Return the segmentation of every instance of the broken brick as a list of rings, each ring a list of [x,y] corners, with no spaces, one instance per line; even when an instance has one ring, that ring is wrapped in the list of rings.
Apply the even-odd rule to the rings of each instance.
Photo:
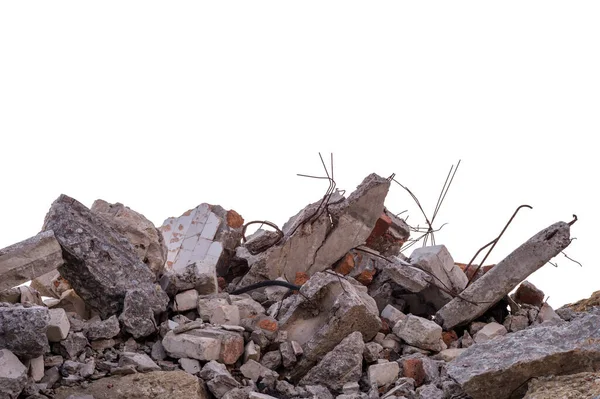
[[[422,359],[418,358],[410,358],[402,361],[404,377],[412,378],[415,382],[415,386],[418,386],[422,385],[425,379],[425,372]]]
[[[351,273],[355,266],[355,262],[353,254],[349,252],[344,257],[338,264],[334,269],[335,272],[343,275],[347,275]]]

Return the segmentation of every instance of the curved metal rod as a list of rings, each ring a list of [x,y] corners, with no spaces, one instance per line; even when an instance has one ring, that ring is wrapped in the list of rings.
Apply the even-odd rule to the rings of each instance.
[[[516,216],[519,211],[523,208],[527,208],[532,209],[533,207],[529,205],[520,205],[515,211],[497,238],[493,240],[478,250],[474,257],[471,260],[465,269],[464,273],[468,276],[467,272],[469,268],[472,264],[475,259],[479,254],[484,249],[491,245],[491,247],[483,259],[475,270],[472,277],[469,280],[465,288],[469,286],[475,277],[478,271],[483,265],[485,261],[488,257],[508,227]]]
[[[277,225],[271,222],[267,221],[250,221],[243,226],[242,233],[242,241],[244,244],[247,240],[245,235],[247,227],[252,224],[265,224],[275,229],[280,237],[279,238],[276,242],[271,245],[271,246],[276,244],[284,237],[284,233],[281,231]]]

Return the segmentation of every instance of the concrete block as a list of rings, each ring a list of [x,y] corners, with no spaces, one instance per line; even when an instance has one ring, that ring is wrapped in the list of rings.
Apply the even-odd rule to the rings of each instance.
[[[474,339],[475,343],[480,343],[488,341],[498,337],[504,336],[508,332],[504,326],[496,322],[492,322],[487,324],[480,330],[475,334]]]
[[[253,360],[250,360],[240,367],[240,370],[244,377],[248,378],[255,382],[258,382],[259,378],[263,378],[267,376],[273,376],[278,377],[278,373],[268,368]]]
[[[29,363],[29,376],[36,382],[40,382],[44,376],[45,368],[44,356],[42,355],[35,358],[32,358]]]
[[[47,308],[39,306],[33,306],[29,307],[18,305],[0,304],[0,348],[4,348],[10,350],[14,355],[25,358],[31,358],[39,356],[43,354],[49,350],[49,345],[46,333],[50,317]]]
[[[134,366],[137,371],[142,372],[159,371],[162,369],[147,355],[142,353],[124,352],[120,354],[119,363],[119,367]]]
[[[409,344],[422,349],[438,352],[447,348],[442,338],[442,328],[432,321],[413,315],[408,315],[408,317],[404,320],[399,321],[393,328],[394,334]]]
[[[213,310],[212,315],[210,319],[210,324],[223,325],[240,325],[240,315],[239,308],[235,305],[222,305],[217,307]]]
[[[46,333],[49,342],[59,342],[67,338],[70,328],[70,323],[67,315],[64,309],[60,308],[56,308],[54,309],[49,309],[49,313],[50,319]]]
[[[386,319],[390,321],[392,326],[396,324],[398,321],[406,319],[407,316],[402,312],[395,307],[391,305],[388,304],[383,310],[381,313],[381,317]]]
[[[410,256],[410,263],[416,265],[437,277],[434,284],[439,285],[448,290],[455,293],[459,293],[464,289],[468,282],[467,276],[464,273],[455,263],[445,245],[434,245],[436,246],[423,247],[415,249]]]
[[[199,297],[198,293],[195,289],[191,289],[180,293],[175,296],[173,307],[173,310],[177,312],[182,312],[198,308],[197,307],[198,301],[198,297]]]
[[[62,256],[62,250],[58,241],[53,231],[49,230],[41,233],[33,237],[0,250],[0,292],[17,286],[44,274],[52,271],[56,269],[64,263]]]
[[[27,383],[27,369],[15,355],[10,351],[6,349],[0,349],[0,391],[6,398],[13,399],[17,398],[21,392],[25,387]]]
[[[201,366],[199,361],[195,359],[183,358],[182,358],[177,361],[182,368],[182,369],[190,374],[194,375],[200,372],[201,370]]]

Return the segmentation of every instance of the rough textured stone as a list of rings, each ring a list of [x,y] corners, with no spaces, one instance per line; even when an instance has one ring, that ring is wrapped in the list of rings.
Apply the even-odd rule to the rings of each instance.
[[[292,371],[292,379],[298,380],[304,376],[309,369],[346,337],[356,331],[361,333],[364,341],[370,341],[377,333],[381,326],[381,321],[378,316],[378,310],[374,301],[366,292],[366,288],[358,283],[353,278],[341,279],[336,275],[322,272],[316,274],[307,282],[303,285],[300,291],[303,295],[297,295],[279,319],[280,323],[280,330],[287,332],[289,341],[296,341],[302,345],[303,355]]]
[[[349,251],[362,244],[368,238],[384,208],[383,204],[390,185],[387,179],[372,174],[367,176],[352,194],[346,199],[337,192],[329,198],[328,212],[317,212],[321,204],[320,200],[308,206],[293,217],[282,227],[284,237],[278,244],[255,256],[244,247],[239,247],[236,255],[248,262],[250,270],[242,279],[237,287],[243,287],[260,281],[276,279],[283,276],[287,281],[294,281],[297,272],[304,272],[312,275],[329,268]],[[312,216],[314,220],[309,223],[303,222]],[[334,222],[332,227],[329,214]]]
[[[440,352],[435,356],[434,355],[434,359],[437,359],[442,360],[446,362],[451,362],[466,350],[465,348],[454,348],[450,349],[447,349]]]
[[[391,305],[386,305],[386,306],[381,313],[381,317],[386,319],[390,321],[392,326],[396,324],[398,321],[406,319],[407,316],[402,312],[395,307]]]
[[[529,326],[529,319],[526,312],[522,312],[525,314],[519,314],[509,315],[505,320],[503,324],[506,329],[510,332],[514,332],[522,330]]]
[[[67,279],[82,299],[89,305],[100,313],[101,317],[106,318],[119,312],[122,308],[126,293],[135,288],[151,291],[155,276],[148,266],[139,259],[133,247],[125,237],[109,225],[104,218],[93,212],[77,201],[65,195],[61,195],[52,205],[45,219],[44,230],[52,229],[61,247],[65,263],[58,268],[60,275]]]
[[[178,360],[178,362],[182,369],[190,374],[196,374],[200,372],[201,368],[200,362],[199,361],[195,359],[182,358]]]
[[[551,306],[546,303],[545,303],[541,306],[540,310],[537,315],[536,320],[538,323],[542,323],[550,321],[557,322],[561,322],[562,320],[558,314],[553,310]]]
[[[200,296],[198,300],[197,311],[202,320],[206,322],[209,322],[215,310],[216,309],[221,306],[229,305],[231,304],[229,294],[216,294],[212,295]]]
[[[558,222],[539,232],[515,250],[483,276],[461,292],[461,298],[455,298],[438,311],[435,320],[446,329],[451,329],[458,325],[462,325],[482,315],[491,307],[504,297],[522,281],[567,247],[570,243],[570,226],[564,222]]]
[[[239,308],[235,305],[223,305],[216,307],[212,313],[210,320],[210,324],[225,325],[240,325],[240,315]]]
[[[99,199],[92,204],[91,211],[104,217],[107,223],[117,231],[127,238],[135,250],[139,259],[146,264],[155,275],[157,277],[162,273],[166,259],[167,249],[160,231],[145,217],[120,203],[111,204],[103,200]]]
[[[326,354],[320,362],[314,367],[301,379],[300,384],[305,385],[316,385],[320,384],[336,391],[340,391],[345,383],[352,382],[358,382],[362,373],[362,365],[364,346],[363,338],[361,333],[357,331],[342,340],[333,350]]]
[[[429,384],[418,388],[416,392],[418,399],[444,399],[444,392],[433,384]]]
[[[166,334],[162,342],[166,351],[171,357],[178,358],[190,358],[204,361],[215,360],[219,360],[226,364],[234,364],[244,352],[244,341],[241,335],[237,333],[218,329],[205,328],[192,330],[181,334],[176,334],[172,331]]]
[[[460,267],[456,266],[447,248],[443,245],[430,246],[418,248],[413,251],[409,259],[411,264],[416,265],[422,269],[436,276],[436,284],[441,286],[446,289],[458,294],[464,289],[468,282],[467,276],[463,272]]]
[[[63,293],[64,292],[72,288],[69,282],[61,276],[58,270],[53,270],[32,280],[30,286],[39,292],[42,296],[46,296],[51,298],[60,299]]]
[[[600,373],[596,372],[583,372],[575,374],[560,376],[552,376],[537,378],[529,382],[527,393],[523,399],[532,399],[587,398],[595,399],[600,397]]]
[[[109,339],[113,338],[118,335],[120,331],[120,327],[119,322],[116,316],[112,316],[104,321],[99,318],[94,319],[87,322],[85,326],[83,331],[89,341],[101,339]]]
[[[75,333],[74,332],[70,332],[65,340],[60,341],[59,348],[61,355],[68,359],[73,359],[79,355],[89,344],[87,339],[84,334],[79,332]]]
[[[527,304],[539,307],[541,306],[544,300],[544,293],[528,281],[524,281],[517,289],[515,293],[514,299],[517,303],[522,304]]]
[[[158,327],[155,320],[155,314],[165,310],[168,302],[168,297],[164,291],[159,287],[155,285],[144,288],[129,290],[125,295],[123,313],[119,316],[119,320],[123,323],[124,329],[136,339],[148,336],[156,332]]]
[[[224,275],[228,268],[229,263],[242,236],[241,226],[238,220],[227,219],[228,212],[221,207],[204,203],[188,211],[177,218],[167,218],[160,229],[168,249],[167,260],[165,267],[165,273],[161,279],[161,285],[171,294],[194,288],[201,294],[217,293],[217,275]],[[234,221],[233,226],[227,223]]]
[[[64,399],[73,394],[86,394],[91,395],[96,399],[144,399],[148,398],[159,399],[185,398],[194,399],[208,399],[209,397],[199,380],[195,377],[183,371],[155,371],[149,373],[110,377],[91,382],[85,389],[80,387],[61,387],[56,390],[55,399]]]
[[[6,349],[0,349],[0,396],[9,399],[16,399],[27,384],[27,369],[15,355],[10,351]]]
[[[240,367],[241,373],[247,378],[253,380],[251,381],[257,382],[260,378],[264,378],[267,376],[271,375],[277,378],[279,374],[268,368],[253,360],[250,360]]]
[[[399,364],[396,362],[385,362],[383,363],[376,364],[369,366],[368,371],[368,375],[369,381],[372,385],[374,384],[379,387],[384,386],[391,384],[397,380],[399,372]]]
[[[474,339],[475,343],[482,343],[507,334],[506,328],[502,325],[496,322],[492,322],[487,324],[480,330],[475,334]]]
[[[592,312],[565,325],[541,326],[516,332],[495,340],[474,345],[448,365],[448,375],[459,383],[468,395],[474,398],[501,399],[506,398],[531,378],[546,375],[557,374],[576,373],[600,366],[600,315]]]
[[[19,305],[0,304],[0,348],[6,348],[19,357],[32,358],[42,355],[49,349],[49,345],[47,335],[47,330],[50,319],[50,316],[47,308],[39,306],[26,307]]]
[[[363,357],[366,362],[368,363],[372,363],[378,360],[379,359],[379,355],[380,353],[383,349],[382,345],[379,344],[375,342],[370,342],[365,344],[365,349],[363,353]]]
[[[177,312],[183,312],[197,308],[198,300],[198,296],[199,298],[198,292],[194,289],[190,290],[187,290],[176,295],[174,301],[173,306],[173,310]]]
[[[411,358],[405,358],[401,360],[402,368],[404,377],[409,378],[413,380],[415,385],[418,386],[422,385],[425,380],[425,372],[422,358],[409,357]]]
[[[394,334],[406,342],[410,345],[415,346],[419,348],[438,352],[447,348],[442,338],[442,328],[432,321],[413,315],[408,315],[408,317],[404,320],[399,321],[393,328]]]
[[[207,387],[211,392],[217,399],[221,399],[226,393],[233,389],[240,387],[240,385],[231,375],[227,374],[227,375],[222,374],[216,376],[211,380],[207,382]]]
[[[44,360],[44,356],[43,355],[33,358],[29,361],[29,375],[35,382],[39,382],[44,377],[45,365]]]
[[[63,264],[62,251],[53,231],[46,231],[26,240],[0,250],[0,291],[6,290],[21,284],[54,270]]]
[[[122,367],[131,365],[135,366],[135,369],[139,372],[160,371],[161,369],[149,356],[145,354],[128,352],[123,352],[120,357],[119,362],[119,367]]]
[[[66,313],[63,308],[49,309],[49,322],[46,333],[49,342],[59,342],[67,338],[70,328],[70,323]]]

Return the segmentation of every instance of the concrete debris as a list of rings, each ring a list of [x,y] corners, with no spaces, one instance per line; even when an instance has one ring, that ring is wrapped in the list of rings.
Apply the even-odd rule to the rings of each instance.
[[[54,270],[63,264],[63,260],[61,248],[53,231],[45,231],[31,238],[0,250],[0,292],[11,288],[43,275],[48,272]]]
[[[482,315],[505,296],[522,281],[557,255],[571,243],[570,236],[570,224],[563,222],[558,222],[539,232],[514,251],[483,276],[460,293],[460,298],[455,298],[436,313],[436,321],[446,329],[451,329],[458,325],[462,325]]]
[[[103,200],[99,199],[92,204],[91,211],[103,217],[108,224],[121,234],[126,237],[135,250],[139,259],[146,264],[155,275],[157,277],[162,274],[166,260],[167,250],[162,234],[152,223],[141,214],[136,212],[120,203],[111,204]]]
[[[165,273],[161,279],[161,286],[171,295],[190,289],[195,289],[201,294],[209,294],[218,292],[217,275],[224,275],[228,269],[228,264],[234,254],[235,248],[240,242],[242,235],[242,228],[244,221],[238,213],[232,210],[227,211],[220,207],[204,203],[187,211],[177,218],[167,218],[160,229],[168,249]]]
[[[600,368],[600,309],[600,290],[588,299],[554,311],[544,299],[544,293],[524,279],[570,244],[570,224],[559,222],[538,233],[498,264],[468,269],[473,281],[467,285],[466,264],[455,262],[445,245],[423,246],[407,257],[401,251],[414,229],[383,206],[391,181],[370,174],[347,199],[337,191],[304,208],[278,231],[258,230],[243,242],[244,221],[238,213],[204,203],[176,218],[168,218],[159,230],[142,215],[123,205],[97,200],[90,209],[64,194],[52,204],[40,235],[0,251],[0,363],[0,398],[55,399],[147,398],[288,399],[465,399],[551,398],[573,395],[578,386],[588,398],[596,395],[597,375],[589,372]]]
[[[143,289],[147,287],[151,290],[155,277],[147,265],[140,260],[133,246],[123,235],[108,224],[104,218],[91,211],[79,202],[65,195],[61,195],[51,206],[44,223],[44,230],[53,230],[57,240],[60,244],[65,263],[57,268],[62,276],[68,280],[77,293],[86,303],[99,312],[102,317],[108,317],[119,312],[122,308],[126,293],[134,288]]]
[[[323,385],[334,391],[340,391],[344,385],[349,382],[358,382],[362,373],[362,366],[364,346],[363,338],[361,333],[357,331],[344,338],[335,348],[325,355],[322,360],[303,377],[300,382],[301,385]]]

